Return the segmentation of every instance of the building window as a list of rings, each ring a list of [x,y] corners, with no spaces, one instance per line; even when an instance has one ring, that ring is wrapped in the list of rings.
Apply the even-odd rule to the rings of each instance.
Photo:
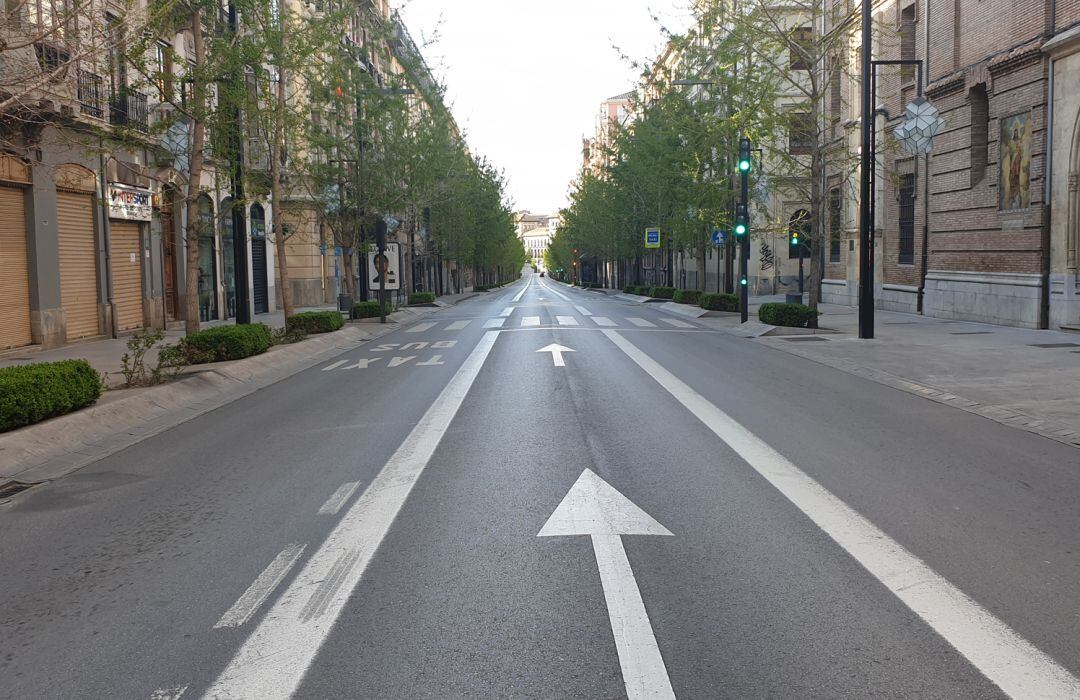
[[[898,264],[914,264],[915,232],[915,175],[911,174],[901,175],[899,194],[899,231]]]
[[[172,64],[169,45],[165,42],[159,41],[155,43],[154,63],[153,68],[154,74],[152,77],[154,83],[158,89],[160,98],[166,100],[172,100],[172,87],[171,82]]]
[[[814,125],[812,115],[804,112],[795,112],[789,114],[788,134],[789,138],[789,153],[795,155],[804,155],[812,153],[815,143]]]
[[[215,235],[213,204],[212,200],[204,194],[198,197],[198,216],[199,228],[198,251],[198,287],[200,320],[207,321],[217,318],[217,272],[215,262]]]
[[[980,83],[969,90],[970,131],[970,185],[974,186],[984,178],[988,159],[989,113],[988,97],[985,85]]]
[[[70,12],[66,0],[37,0],[36,2],[27,4],[27,19],[33,32],[33,42],[50,42],[56,44],[64,44],[67,40],[67,29],[70,17]],[[18,9],[18,3],[14,3],[14,7]]]
[[[916,56],[916,24],[915,5],[913,4],[902,10],[900,17],[900,28],[901,60],[914,60]],[[901,70],[901,78],[903,85],[915,81],[915,65],[902,65]]]
[[[804,259],[810,257],[812,249],[810,240],[811,224],[809,211],[805,209],[799,209],[789,218],[788,259],[798,259],[801,255]],[[798,232],[798,245],[792,242],[792,232]]]
[[[830,262],[837,263],[841,261],[842,202],[840,188],[832,188],[829,193],[829,227],[830,253],[829,258]]]
[[[813,29],[809,27],[799,27],[792,31],[789,41],[789,52],[790,60],[789,65],[792,70],[810,70],[813,59],[814,43]]]

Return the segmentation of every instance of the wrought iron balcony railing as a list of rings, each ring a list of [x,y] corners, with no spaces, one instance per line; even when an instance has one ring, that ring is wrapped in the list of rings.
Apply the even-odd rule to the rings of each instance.
[[[119,126],[129,126],[144,133],[148,131],[148,118],[147,95],[124,88],[119,93],[115,94],[110,102],[110,123]]]
[[[78,98],[80,105],[80,111],[85,115],[100,119],[104,118],[104,82],[101,76],[81,70],[78,73]]]

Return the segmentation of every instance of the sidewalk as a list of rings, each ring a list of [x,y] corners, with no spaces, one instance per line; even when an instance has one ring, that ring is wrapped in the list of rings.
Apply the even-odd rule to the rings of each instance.
[[[782,297],[751,298],[749,329],[741,325],[737,314],[697,319],[701,324],[751,338],[756,342],[946,404],[1080,448],[1080,334],[1058,331],[1024,329],[876,310],[874,340],[858,339],[858,313],[855,307],[823,304],[819,325],[832,333],[794,335],[757,322],[757,309],[764,301],[783,301]]]

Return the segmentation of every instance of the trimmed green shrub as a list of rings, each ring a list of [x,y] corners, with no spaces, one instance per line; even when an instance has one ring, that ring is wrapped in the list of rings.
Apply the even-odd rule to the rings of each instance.
[[[263,353],[272,346],[272,337],[270,328],[263,324],[245,324],[214,327],[185,336],[180,342],[180,347],[188,361],[192,364],[240,359]]]
[[[765,303],[759,309],[759,319],[764,323],[776,326],[793,327],[804,327],[815,328],[818,311],[802,304],[792,303]]]
[[[476,292],[486,292],[491,288],[487,285],[474,285],[472,289]]]
[[[370,301],[363,301],[355,303],[352,308],[352,318],[357,319],[378,317],[380,314],[378,301],[372,300]],[[393,310],[391,302],[385,302],[385,312],[388,316]]]
[[[623,293],[628,294],[636,294],[637,285],[627,285],[623,287]]]
[[[435,302],[436,298],[434,293],[430,292],[414,292],[408,296],[408,304],[411,305],[430,304]]]
[[[649,289],[649,294],[652,298],[669,299],[673,299],[676,290],[674,287],[654,286]]]
[[[344,323],[341,312],[334,310],[311,311],[295,314],[289,317],[286,322],[286,327],[289,331],[300,330],[307,334],[315,334],[336,331],[343,327]]]
[[[698,305],[702,292],[699,290],[677,290],[673,297],[673,302],[686,304]]]
[[[101,395],[103,388],[101,377],[86,360],[74,359],[61,361],[0,368],[0,432],[10,430],[35,423],[51,417],[62,415],[94,403]]]
[[[635,291],[634,293],[641,296],[649,296],[649,292],[651,287],[644,285],[639,285],[635,287]]]
[[[735,312],[739,311],[739,296],[735,294],[724,293],[718,294],[713,294],[702,294],[699,300],[699,305],[704,309],[718,311]]]

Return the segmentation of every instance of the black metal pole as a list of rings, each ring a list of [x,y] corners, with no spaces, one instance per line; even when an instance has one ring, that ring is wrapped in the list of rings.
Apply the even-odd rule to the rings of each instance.
[[[871,86],[872,64],[871,42],[872,38],[872,0],[862,0],[862,14],[861,119],[860,224],[859,328],[859,338],[870,339],[874,337],[873,254],[873,223],[870,219],[871,171],[873,164],[871,149],[871,140],[874,106]]]
[[[389,268],[389,260],[385,257],[386,245],[387,225],[384,219],[380,217],[376,222],[376,236],[377,248],[376,263],[375,267],[379,277],[378,301],[380,314],[380,323],[386,324],[385,303],[385,281],[387,272]]]
[[[798,251],[799,257],[799,287],[800,295],[804,294],[804,255],[803,244],[801,243]],[[802,303],[802,299],[800,299],[800,303]]]
[[[740,244],[740,302],[741,322],[745,323],[748,319],[748,299],[749,295],[748,280],[748,259],[750,251],[749,238],[750,227],[748,177],[748,172],[744,170],[741,174],[740,192],[746,218],[747,229]]]
[[[248,290],[249,280],[246,214],[247,205],[245,201],[243,162],[244,157],[243,136],[241,132],[242,116],[240,102],[234,93],[233,123],[230,128],[232,140],[230,177],[231,181],[231,212],[233,227],[234,276],[236,297],[236,324],[251,324],[251,313]],[[238,34],[238,22],[237,11],[234,3],[230,2],[228,6],[228,19],[231,35],[234,39]],[[245,74],[241,70],[236,80],[246,89],[243,82]],[[280,216],[279,212],[274,211],[271,216]]]

